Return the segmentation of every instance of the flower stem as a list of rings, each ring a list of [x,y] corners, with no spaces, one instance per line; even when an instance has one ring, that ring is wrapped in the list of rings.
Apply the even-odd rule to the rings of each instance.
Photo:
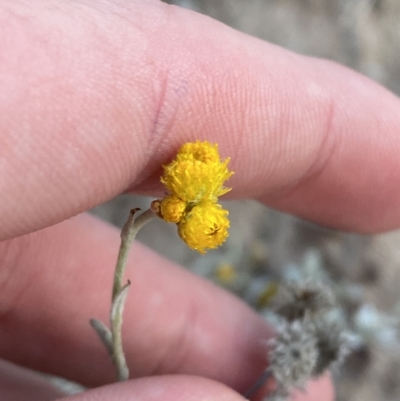
[[[129,379],[129,370],[127,365],[122,343],[122,330],[123,312],[125,303],[130,285],[130,281],[123,285],[123,281],[129,254],[131,246],[139,230],[147,223],[152,220],[155,216],[154,212],[150,209],[141,214],[136,220],[134,215],[139,209],[136,208],[131,210],[127,221],[121,232],[121,242],[113,280],[112,297],[110,317],[110,321],[111,331],[101,322],[91,318],[90,323],[95,330],[106,347],[112,359],[117,371],[117,377],[118,381],[124,381]]]
[[[112,305],[110,320],[111,328],[112,359],[116,368],[117,372],[117,381],[124,381],[129,379],[129,370],[127,365],[122,343],[122,331],[123,311],[125,302],[128,292],[130,285],[130,280],[121,290],[120,293],[116,296]]]
[[[243,395],[243,397],[247,399],[251,399],[264,385],[267,381],[272,375],[272,372],[268,369],[267,368],[257,380]]]
[[[130,249],[133,242],[138,232],[144,225],[155,217],[154,212],[150,209],[141,214],[136,220],[134,216],[139,209],[137,208],[131,210],[128,219],[121,232],[121,243],[114,275],[112,295],[112,302],[113,302],[122,289],[123,283],[123,279]]]

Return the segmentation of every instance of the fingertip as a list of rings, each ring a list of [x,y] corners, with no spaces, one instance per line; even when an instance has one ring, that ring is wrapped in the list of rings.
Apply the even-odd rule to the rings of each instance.
[[[67,399],[73,401],[134,401],[138,400],[155,401],[238,401],[243,401],[244,398],[228,387],[218,382],[200,377],[194,376],[173,375],[169,376],[163,376],[149,377],[101,387],[82,393],[73,396]]]
[[[4,360],[0,360],[0,397],[2,400],[13,401],[22,401],[26,400],[35,401],[51,401],[63,395],[63,391],[55,386],[54,384],[38,373],[10,363]]]
[[[305,391],[295,391],[292,396],[291,401],[334,401],[335,398],[333,384],[329,374],[312,381],[306,387]]]
[[[69,401],[107,401],[111,399],[114,401],[134,401],[138,400],[157,401],[243,401],[244,397],[222,383],[201,377],[196,376],[178,375],[167,375],[163,376],[148,377],[100,387],[69,397]],[[305,391],[295,391],[292,396],[291,401],[334,401],[334,392],[332,383],[330,377],[327,375],[320,379],[310,382]]]

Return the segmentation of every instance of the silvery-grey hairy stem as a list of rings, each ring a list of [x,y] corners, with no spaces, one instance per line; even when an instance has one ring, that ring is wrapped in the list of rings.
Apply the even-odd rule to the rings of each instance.
[[[126,299],[130,285],[130,280],[123,286],[123,281],[130,249],[133,242],[140,228],[156,216],[150,209],[141,214],[136,220],[134,216],[139,209],[132,209],[126,223],[121,232],[121,243],[115,270],[112,292],[112,299],[110,317],[111,331],[101,322],[95,319],[91,319],[90,323],[96,331],[111,357],[116,368],[118,381],[124,381],[129,379],[129,371],[123,349],[122,340],[122,317]]]
[[[116,296],[112,305],[110,320],[111,327],[112,341],[112,359],[117,370],[117,381],[124,381],[129,379],[129,370],[127,365],[122,343],[122,331],[123,311],[130,284],[129,280],[128,282],[121,290]]]
[[[272,375],[271,371],[267,369],[262,374],[257,380],[243,395],[246,399],[251,399],[257,392],[257,391],[261,389],[267,381]]]
[[[144,225],[155,217],[155,214],[149,209],[143,213],[137,218],[134,217],[136,212],[141,209],[136,208],[131,210],[128,219],[121,232],[121,243],[118,256],[114,277],[112,296],[112,303],[121,290],[122,286],[123,278],[125,271],[129,253],[131,246],[138,232]]]

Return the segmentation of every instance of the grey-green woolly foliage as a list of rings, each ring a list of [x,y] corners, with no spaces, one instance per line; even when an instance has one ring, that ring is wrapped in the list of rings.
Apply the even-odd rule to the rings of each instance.
[[[332,290],[328,287],[320,283],[305,282],[303,283],[291,283],[283,285],[279,288],[278,292],[271,302],[271,308],[279,315],[290,321],[301,319],[308,315],[313,315],[324,312],[335,307],[336,306],[335,299]]]
[[[327,321],[327,319],[319,319],[314,323],[315,327],[315,335],[317,340],[318,356],[316,364],[313,372],[313,376],[320,376],[328,369],[333,368],[341,364],[350,351],[350,346],[349,342],[344,334],[343,329],[340,325],[334,322]]]
[[[303,388],[307,381],[313,377],[317,377],[334,366],[340,364],[349,351],[349,345],[343,333],[343,328],[336,322],[327,318],[327,313],[337,306],[331,289],[319,283],[306,282],[304,283],[292,283],[282,286],[275,299],[273,306],[275,310],[283,319],[283,323],[279,329],[276,338],[272,341],[269,354],[270,364],[269,368],[276,380],[278,388],[276,392],[268,396],[266,400],[270,401],[287,400],[290,389],[294,387]]]
[[[273,340],[269,355],[270,367],[276,380],[283,388],[298,387],[303,387],[311,376],[316,365],[318,357],[317,341],[315,335],[313,324],[307,320],[303,321],[297,320],[293,322],[284,323],[278,331],[277,337]]]

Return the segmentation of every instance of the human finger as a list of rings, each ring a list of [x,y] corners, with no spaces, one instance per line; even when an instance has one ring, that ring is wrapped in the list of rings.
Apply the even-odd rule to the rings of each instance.
[[[217,401],[243,401],[244,398],[229,388],[220,383],[199,377],[191,376],[175,376],[161,376],[149,378],[144,378],[97,388],[71,397],[63,398],[62,401],[99,401],[112,399],[114,401],[131,401],[133,396],[135,400],[168,401],[185,401],[189,399],[192,401],[200,400]],[[334,397],[331,386],[327,381],[322,381],[310,383],[302,394],[297,393],[292,397],[291,401],[333,401]]]
[[[210,401],[215,400],[222,401],[226,400],[233,401],[242,401],[245,399],[231,389],[220,383],[207,379],[195,376],[173,375],[168,375],[164,376],[157,376],[149,378],[143,378],[105,386],[90,390],[73,396],[60,399],[59,401],[100,401],[104,400],[123,401],[139,400],[164,401],[185,401],[189,399],[193,401],[206,399]]]
[[[298,390],[293,393],[292,397],[292,401],[335,401],[335,394],[330,376],[326,375],[318,379],[310,382],[309,382],[306,387],[305,391]]]
[[[330,226],[361,231],[377,231],[397,227],[400,223],[400,164],[398,156],[400,145],[400,102],[394,95],[366,78],[330,62],[304,57],[242,34],[204,16],[156,1],[58,1],[57,6],[45,0],[13,2],[3,0],[0,4],[0,29],[2,53],[8,55],[0,62],[0,149],[1,167],[0,238],[8,238],[56,223],[102,202],[129,188],[144,193],[158,193],[162,190],[158,182],[161,164],[169,161],[183,142],[201,139],[219,143],[222,156],[232,158],[231,167],[236,173],[229,182],[234,197],[255,197],[274,207]]]
[[[17,366],[2,360],[0,362],[0,399],[6,401],[51,401],[63,396],[63,392],[37,373],[28,370]]]

